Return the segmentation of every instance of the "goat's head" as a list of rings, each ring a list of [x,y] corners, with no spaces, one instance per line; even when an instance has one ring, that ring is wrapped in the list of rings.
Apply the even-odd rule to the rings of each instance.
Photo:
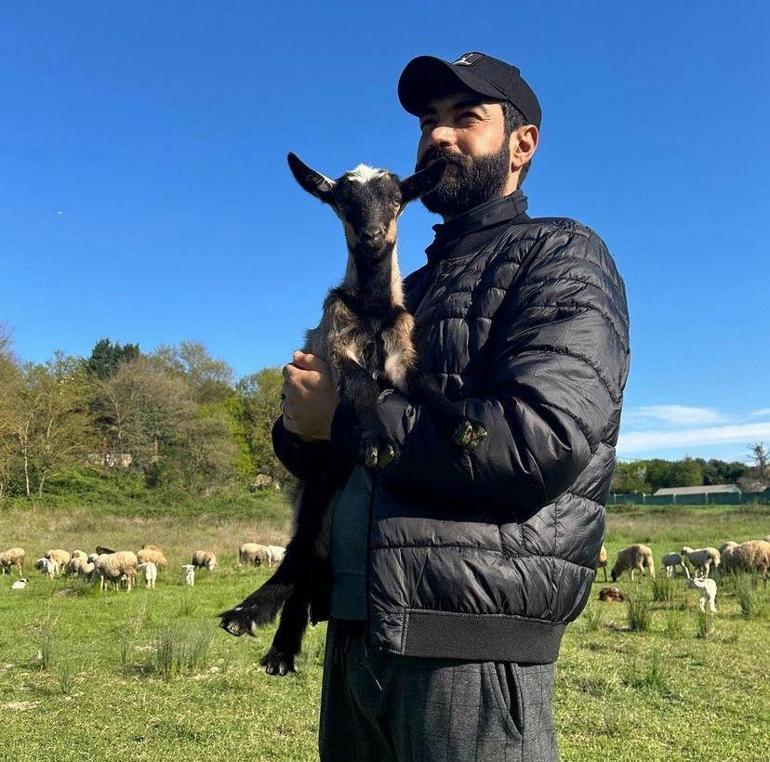
[[[441,178],[446,167],[446,161],[439,159],[418,172],[402,180],[389,171],[360,165],[336,180],[327,177],[309,167],[291,152],[288,156],[289,166],[295,178],[302,188],[332,207],[343,223],[349,249],[374,256],[387,253],[395,245],[398,216],[408,203],[433,189]]]

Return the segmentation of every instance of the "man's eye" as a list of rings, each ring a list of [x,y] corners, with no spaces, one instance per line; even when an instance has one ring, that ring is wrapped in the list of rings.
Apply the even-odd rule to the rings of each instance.
[[[479,115],[474,112],[463,112],[458,119],[461,121],[476,121],[480,119]]]
[[[425,119],[420,122],[420,128],[421,130],[425,130],[426,128],[431,127],[435,124],[435,120],[431,119]]]

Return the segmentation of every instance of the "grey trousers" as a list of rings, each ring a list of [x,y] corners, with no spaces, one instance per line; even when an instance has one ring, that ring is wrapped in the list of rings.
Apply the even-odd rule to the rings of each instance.
[[[467,662],[449,659],[427,659],[384,654],[367,649],[360,623],[329,622],[325,655],[319,740],[321,762],[555,762],[559,759],[552,714],[554,665],[526,665],[498,662]]]

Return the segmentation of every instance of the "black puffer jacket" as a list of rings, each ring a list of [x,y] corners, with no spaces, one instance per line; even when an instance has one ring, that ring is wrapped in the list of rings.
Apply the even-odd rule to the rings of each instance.
[[[472,419],[482,422],[490,434],[475,451],[460,451],[437,436],[428,413],[398,392],[385,392],[378,403],[381,418],[401,451],[400,458],[375,477],[371,498],[368,563],[368,632],[370,644],[393,653],[416,656],[545,663],[555,661],[566,624],[577,617],[586,604],[604,531],[604,509],[613,470],[623,393],[629,366],[628,319],[624,285],[602,240],[591,230],[568,218],[530,219],[524,214],[478,251],[432,261],[406,279],[407,304],[415,316],[418,348],[426,369],[440,377],[447,395]],[[332,445],[351,453],[350,428],[337,415],[332,428]]]

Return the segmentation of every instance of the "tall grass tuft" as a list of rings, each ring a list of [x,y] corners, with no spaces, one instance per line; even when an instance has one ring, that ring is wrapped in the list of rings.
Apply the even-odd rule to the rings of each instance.
[[[662,602],[670,604],[674,602],[676,595],[676,589],[672,579],[665,575],[660,575],[652,580],[652,600],[655,602]]]
[[[709,613],[698,610],[695,615],[695,634],[697,638],[705,640],[713,634],[714,628],[714,617],[709,614]]]
[[[671,639],[676,639],[681,637],[684,631],[684,621],[677,611],[673,610],[668,610],[666,613],[664,629],[664,634]]]
[[[170,680],[177,675],[203,669],[209,665],[210,657],[210,649],[213,642],[213,633],[209,631],[188,631],[175,627],[168,627],[158,633],[153,644],[152,653],[152,665],[156,673],[160,675],[164,680]]]
[[[603,624],[604,616],[604,610],[599,606],[593,606],[589,605],[584,612],[582,616],[584,627],[587,632],[594,632],[599,630]]]
[[[653,651],[648,668],[641,681],[644,687],[662,694],[667,690],[667,684],[663,659],[659,652]]]
[[[76,671],[73,664],[70,660],[64,660],[59,666],[57,672],[57,682],[62,695],[69,695],[72,691]]]
[[[50,626],[46,625],[43,629],[41,634],[40,647],[38,653],[39,666],[41,670],[50,670],[56,661],[57,643],[56,637]]]
[[[766,604],[759,592],[757,591],[754,578],[750,575],[740,574],[733,577],[733,585],[737,600],[740,606],[742,614],[745,618],[756,618],[762,615]]]
[[[628,594],[627,599],[627,615],[629,628],[633,631],[646,632],[650,629],[652,614],[650,597],[644,590],[638,590]]]

